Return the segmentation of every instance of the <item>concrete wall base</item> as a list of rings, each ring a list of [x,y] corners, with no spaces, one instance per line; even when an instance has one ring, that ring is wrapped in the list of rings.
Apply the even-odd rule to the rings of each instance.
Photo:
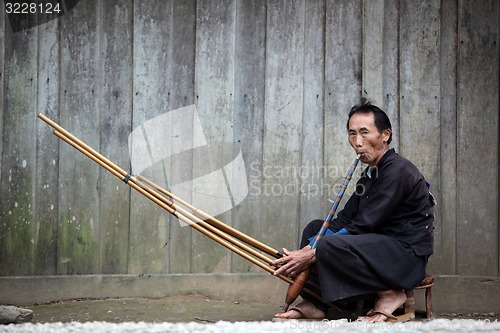
[[[198,293],[214,298],[248,301],[271,301],[281,304],[287,288],[287,284],[271,275],[265,274],[178,274],[173,275],[89,275],[67,276],[46,276],[0,277],[0,304],[22,306],[65,300],[85,299],[124,298],[130,297],[159,298],[168,296]],[[500,277],[462,276],[444,275],[436,277],[436,283],[433,289],[433,306],[435,313],[500,313]],[[423,310],[423,291],[416,291],[417,305],[417,310]]]

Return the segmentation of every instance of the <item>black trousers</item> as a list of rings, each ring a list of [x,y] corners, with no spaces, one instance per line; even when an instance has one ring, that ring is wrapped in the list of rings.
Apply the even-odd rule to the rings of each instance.
[[[412,249],[404,246],[394,238],[379,234],[361,234],[357,235],[329,235],[320,239],[317,244],[315,269],[317,274],[311,274],[310,279],[319,285],[320,290],[316,290],[322,296],[322,303],[305,293],[301,294],[303,298],[308,299],[321,309],[326,311],[328,303],[369,295],[373,295],[380,291],[410,289],[416,286],[424,279],[427,257],[417,256]],[[317,234],[323,223],[323,220],[314,220],[303,230],[301,248],[309,244],[308,239]]]

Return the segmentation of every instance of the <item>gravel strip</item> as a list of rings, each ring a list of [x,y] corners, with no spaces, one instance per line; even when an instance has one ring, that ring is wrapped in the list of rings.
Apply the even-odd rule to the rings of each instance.
[[[314,321],[289,321],[273,322],[269,321],[255,322],[230,322],[222,321],[215,323],[199,323],[195,322],[183,323],[154,323],[136,322],[114,323],[102,322],[41,323],[34,324],[30,323],[5,325],[0,327],[0,333],[7,332],[40,333],[88,333],[109,333],[113,332],[128,333],[144,332],[151,333],[176,332],[210,333],[214,332],[231,333],[253,333],[270,332],[274,333],[303,332],[333,332],[340,333],[363,332],[431,332],[435,333],[446,332],[462,333],[469,332],[500,332],[500,324],[497,320],[479,319],[437,319],[421,323],[417,321],[404,323],[383,323],[371,324],[355,322],[350,322],[346,320]]]

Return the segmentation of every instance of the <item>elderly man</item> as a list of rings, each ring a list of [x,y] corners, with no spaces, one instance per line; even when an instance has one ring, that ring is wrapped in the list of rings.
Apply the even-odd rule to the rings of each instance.
[[[276,318],[304,318],[321,319],[325,317],[329,303],[370,295],[376,295],[374,307],[358,320],[373,322],[394,320],[393,312],[406,302],[404,290],[415,287],[425,276],[426,264],[433,250],[433,201],[424,178],[416,167],[389,147],[392,137],[391,123],[386,113],[363,98],[360,103],[351,109],[347,124],[349,143],[367,166],[356,186],[356,191],[349,199],[344,208],[331,223],[329,233],[319,240],[315,249],[310,248],[310,240],[318,233],[323,221],[319,220],[312,221],[304,230],[300,250],[292,251],[284,250],[285,256],[272,262],[278,268],[275,273],[294,277],[311,265],[315,266],[323,303],[304,293],[302,302],[282,314],[276,314]]]

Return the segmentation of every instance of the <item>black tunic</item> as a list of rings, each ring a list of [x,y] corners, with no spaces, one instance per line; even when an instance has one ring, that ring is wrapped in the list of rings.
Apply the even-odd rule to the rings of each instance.
[[[325,303],[361,295],[372,294],[378,291],[412,288],[424,279],[427,260],[433,250],[433,226],[434,214],[428,188],[425,179],[413,164],[397,154],[392,148],[384,155],[375,168],[371,170],[369,178],[367,175],[368,167],[356,185],[356,192],[350,197],[343,210],[338,213],[338,217],[331,223],[330,229],[335,232],[345,227],[350,235],[328,235],[318,241],[316,252],[316,267],[319,277],[312,277],[320,286],[322,298]],[[308,245],[308,239],[317,233],[323,221],[315,219],[304,230],[301,246]]]

